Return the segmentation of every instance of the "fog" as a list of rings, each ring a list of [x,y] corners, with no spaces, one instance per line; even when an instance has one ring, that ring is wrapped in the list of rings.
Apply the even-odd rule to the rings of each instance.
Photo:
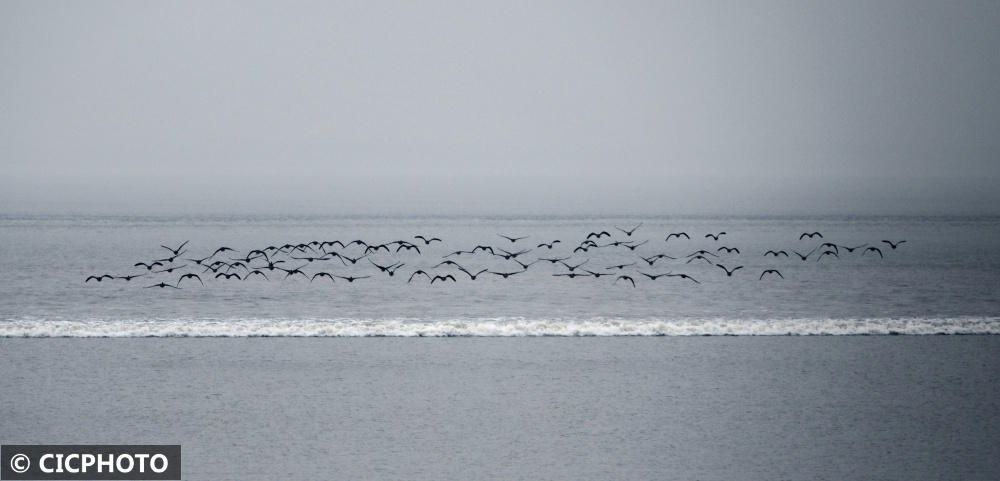
[[[71,213],[494,214],[1000,214],[1000,97],[1000,2],[502,2],[494,6],[473,2],[5,2],[0,4],[0,213]]]

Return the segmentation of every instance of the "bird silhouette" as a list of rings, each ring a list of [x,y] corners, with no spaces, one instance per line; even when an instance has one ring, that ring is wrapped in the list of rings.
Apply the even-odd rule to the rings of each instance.
[[[658,260],[662,258],[668,258],[666,259],[676,260],[676,258],[671,257],[664,254],[658,254],[647,258],[643,257],[639,257],[646,262],[651,266]]]
[[[160,246],[172,252],[175,256],[179,255],[181,249],[190,241],[186,241],[183,243],[176,249],[171,248],[164,245]]]
[[[554,264],[554,263],[566,260],[567,260],[571,257],[565,257],[563,258],[539,258],[538,260],[550,262]]]
[[[633,251],[638,247],[647,243],[648,243],[648,240],[638,244],[632,245],[625,245],[623,246]]]
[[[538,262],[540,260],[536,259],[536,260],[529,263],[524,263],[516,259],[512,259],[512,260],[520,265],[521,265],[524,270],[527,270],[528,267]]]
[[[783,277],[779,271],[774,269],[767,269],[769,270],[764,270],[759,278],[760,281],[763,277],[763,276],[769,273],[773,273],[779,275],[783,280]]]
[[[331,281],[335,282],[334,276],[332,274],[325,272],[318,272],[310,278],[310,282],[312,282],[318,277],[326,277],[330,279]]]
[[[740,252],[737,248],[733,247],[733,248],[722,246],[724,247],[720,247],[717,249],[717,253],[718,252],[726,249],[727,253],[731,253],[735,251],[738,255]]]
[[[511,237],[503,235],[498,233],[497,235],[508,240],[513,243],[514,243],[518,240],[525,239],[531,236],[513,237]]]
[[[718,264],[716,266],[721,268],[726,272],[727,276],[727,277],[731,277],[733,273],[734,272],[739,269],[743,268],[743,266],[738,266],[734,268],[731,270],[727,269],[724,265]]]
[[[442,265],[453,265],[459,268],[461,268],[461,266],[455,262],[450,260],[446,260],[436,265],[431,267],[432,269],[438,267]]]
[[[792,252],[795,254],[803,261],[807,260],[808,257],[819,248],[817,247],[816,247],[808,253],[804,255],[795,251]]]
[[[687,257],[690,257],[698,255],[710,255],[714,257],[718,257],[718,255],[717,255],[705,250],[700,250],[688,255]]]
[[[779,257],[779,255],[783,255],[787,257],[789,257],[788,256],[787,252],[783,251],[778,251],[768,250],[764,255],[766,258],[768,254],[772,254],[776,257]]]
[[[639,271],[637,271],[638,273],[647,277],[650,279],[655,281],[657,278],[667,276],[671,273],[659,274],[649,274]]]
[[[583,262],[574,266],[571,266],[562,261],[558,262],[562,264],[571,272],[573,271],[577,268],[589,262],[589,258]]]
[[[434,241],[438,241],[440,242],[443,241],[439,238],[435,237],[428,239],[421,235],[417,235],[419,236],[414,236],[414,238],[419,239],[425,242],[425,245],[429,245],[429,244]]]
[[[907,241],[903,240],[899,241],[894,244],[894,243],[888,240],[882,240],[883,243],[887,243],[894,250],[895,250],[897,246],[905,242]]]
[[[141,277],[147,275],[145,274],[140,274],[136,275],[117,276],[116,279],[122,279],[126,281],[127,282],[136,277]]]
[[[204,285],[204,284],[201,278],[196,274],[191,273],[187,273],[187,274],[182,275],[178,280],[176,284],[179,288],[180,283],[183,279],[190,278],[198,279],[201,284]]]
[[[585,274],[572,272],[570,273],[561,273],[553,274],[553,276],[562,276],[571,278],[580,277],[588,277],[592,275],[588,274]]]
[[[420,249],[416,246],[411,244],[401,244],[397,247],[396,252],[398,252],[402,249],[411,250],[416,250],[419,255],[421,253]]]
[[[819,246],[819,248],[829,247],[833,248],[835,252],[839,254],[839,249],[837,245],[832,243],[824,243]]]
[[[679,232],[681,233],[673,233],[669,234],[665,240],[668,241],[672,238],[675,237],[679,238],[682,236],[688,239],[690,239],[690,238],[687,233],[683,232]]]
[[[453,282],[457,282],[456,280],[452,275],[448,274],[443,276],[439,275],[434,276],[431,280],[431,284],[438,280],[445,281],[450,280]]]
[[[216,273],[215,278],[223,277],[224,276],[227,280],[232,278],[233,277],[234,277],[238,280],[242,280],[242,279],[239,274],[235,273],[230,274],[228,273]]]
[[[489,273],[501,276],[505,279],[509,276],[515,275],[526,271],[523,270],[522,271],[510,272],[502,272],[488,271]]]
[[[105,275],[98,276],[90,275],[85,281],[85,283],[88,282],[92,279],[98,281],[96,282],[100,282],[105,278],[107,278],[113,280],[115,277],[109,274],[103,274]]]
[[[432,279],[430,275],[424,271],[422,270],[418,270],[411,274],[411,275],[407,282],[408,284],[416,275],[421,274],[425,275],[430,281]]]
[[[628,236],[630,237],[635,230],[642,225],[641,221],[640,224],[630,230],[626,230],[616,226],[614,226],[615,228],[616,229],[624,233]]]
[[[164,288],[168,287],[176,289],[180,289],[179,287],[172,285],[167,284],[163,282],[149,286],[144,287],[147,288],[153,288],[155,287]]]
[[[350,283],[352,283],[356,280],[361,279],[368,278],[371,276],[361,276],[357,277],[349,276],[340,276],[338,275],[334,277],[337,277],[346,280]]]
[[[867,243],[862,245],[854,247],[840,246],[838,246],[845,249],[849,252],[847,253],[851,253],[856,249],[867,246]]]
[[[391,266],[388,268],[386,272],[388,273],[390,277],[395,275],[396,270],[397,270],[404,265],[405,265],[405,263],[400,263],[400,264],[393,266],[395,267]]]
[[[881,250],[875,247],[869,247],[863,251],[862,256],[863,256],[869,251],[870,251],[876,252],[881,256],[879,257],[884,259],[884,257],[881,252]]]
[[[818,236],[819,238],[823,238],[823,236],[818,232],[814,232],[812,233],[804,233],[800,235],[799,240],[801,240],[806,237],[813,238],[811,237]]]
[[[688,279],[697,283],[700,284],[700,282],[693,278],[685,274],[667,274],[667,277],[679,277],[683,279]]]
[[[593,276],[593,277],[598,278],[602,276],[612,276],[616,274],[617,273],[600,273],[583,269],[581,269],[581,271],[586,272]]]
[[[636,262],[634,262],[627,264],[623,264],[611,266],[606,268],[606,270],[617,269],[621,270],[625,267],[631,266],[636,264]]]
[[[707,238],[711,237],[713,240],[718,241],[721,236],[726,234],[726,232],[721,232],[718,234],[706,234],[705,238],[706,237]]]
[[[388,270],[396,266],[397,263],[394,263],[387,266],[382,266],[368,259],[370,263],[376,267],[382,272],[388,272]]]
[[[705,260],[709,265],[713,265],[713,263],[708,259],[702,255],[696,255],[692,257],[686,262],[686,264],[698,259]]]
[[[559,240],[554,240],[548,244],[544,243],[540,244],[535,248],[547,247],[545,248],[552,249],[554,245],[554,244],[562,242]]]
[[[621,275],[616,278],[616,279],[614,283],[616,285],[619,280],[624,280],[622,279],[629,281],[632,285],[634,289],[635,287],[635,283],[633,278],[629,276],[625,275]]]
[[[586,237],[586,239],[591,239],[591,237],[595,237],[599,239],[603,236],[610,236],[611,234],[606,231],[602,231],[600,232],[593,232],[589,233]]]
[[[269,283],[269,279],[262,271],[258,270],[253,270],[245,275],[243,279],[244,281],[248,279],[251,275],[255,275],[255,274],[263,276]]]
[[[818,263],[820,259],[821,260],[824,255],[833,255],[833,256],[838,258],[839,260],[839,256],[836,252],[830,251],[824,251],[817,257],[817,261]]]
[[[157,271],[153,271],[153,273],[161,273],[163,272],[172,273],[174,270],[182,268],[187,266],[187,264],[184,265],[167,268]]]
[[[467,270],[463,268],[459,267],[459,270],[465,273],[470,276],[470,280],[475,281],[477,277],[478,276],[483,273],[488,271],[488,269],[483,269],[478,272],[474,274]]]

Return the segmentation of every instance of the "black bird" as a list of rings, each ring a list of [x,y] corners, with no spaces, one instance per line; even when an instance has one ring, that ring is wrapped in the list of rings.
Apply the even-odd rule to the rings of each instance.
[[[308,276],[303,272],[299,269],[306,266],[301,266],[300,268],[290,269],[280,269],[286,271],[286,276],[282,279],[284,280],[291,276],[295,274],[300,274],[307,278],[308,280]]]
[[[895,244],[888,240],[882,240],[883,243],[887,243],[894,250],[895,250],[897,246],[907,241],[903,240],[902,240],[895,243]]]
[[[218,278],[224,276],[227,280],[233,278],[231,277],[235,277],[239,280],[243,279],[236,273],[229,274],[227,273],[217,273],[214,278]]]
[[[768,273],[773,273],[779,275],[783,280],[783,277],[780,272],[774,269],[769,269],[764,271],[763,271],[759,279],[760,280]]]
[[[511,259],[513,260],[520,265],[521,265],[524,270],[527,270],[528,267],[539,261],[538,259],[530,263],[523,263],[515,258],[516,259]]]
[[[599,273],[591,271],[585,269],[581,269],[581,270],[590,274],[596,278],[598,278],[603,275],[604,276],[611,276],[616,274],[614,273]]]
[[[441,239],[436,237],[428,239],[421,235],[417,235],[419,236],[414,236],[414,238],[419,239],[425,242],[425,245],[429,245],[431,242],[436,241],[441,241]]]
[[[393,267],[391,265],[387,272],[390,276],[394,276],[394,275],[396,271],[397,270],[404,265],[405,265],[405,263],[401,263]]]
[[[595,237],[599,239],[603,236],[611,236],[609,235],[611,234],[606,231],[605,231],[598,232],[593,232],[589,233],[586,237],[586,239],[590,239],[591,237]]]
[[[424,271],[422,270],[418,270],[411,274],[411,275],[407,282],[408,284],[411,280],[412,282],[413,277],[419,274],[423,274],[424,275],[430,280],[432,279],[430,275]]]
[[[819,246],[819,248],[828,247],[832,247],[839,255],[839,249],[837,245],[832,243],[824,243]]]
[[[302,257],[288,256],[291,258],[297,260],[306,260],[309,264],[317,260],[327,260],[333,257],[327,257],[333,255],[337,253],[334,253],[327,253],[320,257]],[[337,258],[338,257],[344,258],[337,254]]]
[[[157,271],[153,271],[153,273],[159,273],[166,272],[170,273],[174,271],[175,269],[179,269],[187,266],[187,264],[179,266],[164,269]]]
[[[346,276],[334,276],[336,277],[347,280],[350,284],[356,280],[361,279],[368,278],[371,276],[362,276],[358,277]]]
[[[360,245],[368,248],[368,244],[362,240],[358,239],[357,239],[348,243],[345,247],[346,248],[350,246],[355,244]]]
[[[502,257],[507,260],[516,258],[516,257],[525,253],[530,252],[530,249],[526,250],[523,249],[520,251],[513,253],[507,251],[502,249],[497,249],[505,254],[495,254],[493,255]]]
[[[431,284],[437,280],[440,280],[445,281],[450,280],[454,282],[457,282],[455,278],[451,275],[450,274],[443,276],[439,275],[433,276],[435,277],[431,279]]]
[[[808,253],[804,255],[801,254],[796,251],[792,251],[803,261],[804,261],[814,252],[819,248],[817,247],[816,247]]]
[[[679,232],[681,233],[673,233],[669,234],[665,240],[669,241],[670,238],[675,237],[679,238],[682,236],[688,239],[690,239],[690,238],[687,233],[683,232]]]
[[[626,247],[633,251],[638,247],[645,244],[646,243],[648,243],[648,240],[638,244],[632,245],[624,245],[624,247]]]
[[[180,255],[186,252],[187,251],[182,251],[181,253],[167,258],[154,260],[156,261],[154,262],[163,262],[172,263]]]
[[[411,244],[400,244],[397,248],[396,252],[398,252],[402,249],[412,250],[416,250],[419,255],[421,253],[420,249],[416,246]]]
[[[524,239],[530,237],[530,234],[529,236],[517,237],[509,237],[498,233],[497,235],[504,238],[509,240],[510,242],[514,243],[518,240]]]
[[[143,287],[146,288],[150,288],[157,287],[162,288],[169,287],[177,289],[181,289],[179,287],[172,285],[167,284],[163,282],[149,286]]]
[[[641,223],[634,228],[630,230],[627,230],[614,226],[617,230],[621,231],[630,237],[635,230],[643,224]]]
[[[779,254],[782,254],[788,257],[788,254],[784,251],[778,251],[776,252],[772,250],[768,250],[764,255],[765,258],[768,254],[773,254],[775,257],[779,257]]]
[[[335,282],[334,276],[326,272],[319,272],[315,274],[310,278],[310,282],[314,281],[316,277],[326,277],[330,279],[331,281]]]
[[[213,257],[214,256],[210,256],[200,259],[185,259],[198,264],[196,265],[201,265],[201,263]]]
[[[614,284],[617,284],[618,280],[622,280],[623,279],[627,280],[632,283],[634,289],[635,287],[635,283],[633,279],[629,276],[625,275],[621,275],[615,280]]]
[[[449,257],[453,255],[457,255],[459,256],[464,253],[468,253],[470,254],[475,252],[471,251],[465,251],[459,250],[443,256],[445,258]]]
[[[719,257],[717,255],[705,250],[700,250],[688,255],[687,257],[690,257],[698,255],[710,255],[715,257]]]
[[[692,257],[685,263],[689,263],[697,259],[701,259],[706,261],[707,262],[711,265],[713,265],[713,263],[708,259],[702,255],[696,255]]]
[[[711,237],[713,240],[718,241],[721,236],[726,234],[726,232],[721,232],[718,234],[706,234],[705,238]]]
[[[183,279],[188,278],[194,278],[199,280],[199,281],[202,285],[204,284],[202,280],[197,274],[189,273],[181,276],[176,283],[178,287],[180,283]]]
[[[346,260],[351,262],[352,265],[356,264],[357,261],[367,257],[369,255],[367,254],[364,255],[357,258],[353,258],[345,256],[339,256],[343,259],[341,260]]]
[[[509,276],[519,274],[526,271],[522,270],[522,271],[512,272],[501,272],[487,271],[490,273],[497,275],[499,275],[506,279]]]
[[[607,267],[606,270],[617,269],[621,270],[625,267],[635,265],[636,263],[637,262],[633,262],[628,264],[623,264]]]
[[[487,269],[483,269],[478,272],[474,274],[463,268],[459,267],[459,270],[469,275],[471,280],[475,281],[478,275],[482,274],[484,272],[488,272],[488,270]]]
[[[668,259],[675,260],[676,258],[671,257],[664,254],[659,254],[646,258],[640,256],[640,258],[646,262],[651,266],[658,260],[662,258],[666,258]]]
[[[718,264],[716,266],[721,268],[726,272],[727,276],[727,277],[731,277],[733,273],[734,272],[739,269],[743,268],[743,266],[738,266],[734,268],[731,270],[727,269],[724,265]]]
[[[668,277],[679,277],[683,279],[688,279],[695,282],[700,284],[700,282],[693,278],[685,274],[667,274]]]
[[[571,278],[580,277],[588,277],[592,275],[588,274],[584,274],[572,272],[570,273],[553,274],[553,276],[563,276]]]
[[[856,249],[867,246],[867,243],[859,246],[853,247],[840,246],[840,247],[845,249],[850,253],[851,253]]]
[[[387,245],[388,244],[380,244],[378,245],[373,245],[375,246],[370,245],[366,247],[365,252],[365,254],[373,253],[377,253],[380,249],[384,249],[387,253],[391,251]]]
[[[543,243],[538,245],[536,248],[547,247],[548,249],[552,249],[555,243],[559,243],[562,241],[558,240],[555,240],[547,244]]]
[[[571,257],[566,257],[562,258],[540,258],[537,260],[548,261],[554,264],[554,263],[569,259]]]
[[[658,278],[661,277],[667,276],[671,273],[660,274],[652,275],[654,274],[649,274],[639,271],[637,271],[638,273],[643,275],[654,281]]]
[[[590,261],[589,260],[588,258],[587,260],[581,263],[574,266],[569,265],[564,262],[560,261],[560,263],[567,267],[570,272],[574,271],[577,268]]]
[[[388,272],[388,270],[396,266],[397,262],[390,265],[386,266],[382,266],[378,264],[375,263],[369,259],[368,259],[371,264],[380,269],[381,272]]]
[[[740,252],[737,248],[733,247],[733,248],[722,246],[724,247],[718,247],[717,252],[724,250],[728,251],[726,252],[731,254],[734,250],[738,255]]]
[[[625,245],[627,248],[628,244],[630,244],[634,242],[635,241],[615,241],[603,246],[597,246],[600,247],[607,247],[612,246],[616,247],[621,245]]]
[[[101,282],[105,277],[112,280],[116,277],[109,275],[111,274],[103,274],[105,275],[97,276],[89,276],[85,281],[85,283],[90,281],[92,279],[98,281],[96,282]]]
[[[235,250],[231,248],[223,246],[217,249],[213,253],[211,257],[217,254],[228,251],[232,251],[235,252]]]
[[[328,245],[332,247],[332,246],[337,245],[339,244],[342,249],[347,247],[340,241],[338,240],[335,240],[331,241],[325,241],[320,243],[320,249],[322,250]]]
[[[243,281],[247,280],[251,275],[257,274],[263,276],[269,283],[269,278],[262,272],[259,270],[253,270],[244,276]]]
[[[836,252],[830,251],[823,251],[817,258],[817,262],[825,255],[833,255],[833,256],[838,258],[839,260],[839,256]]]
[[[182,244],[176,249],[171,248],[164,245],[160,246],[171,251],[175,256],[179,255],[181,249],[190,241],[186,241]]]
[[[118,276],[115,278],[119,279],[123,279],[127,282],[131,280],[132,278],[145,276],[147,274],[138,274],[140,275],[136,275]]]
[[[575,253],[579,251],[588,252],[590,247],[586,247],[582,245],[573,250],[573,253]]]
[[[488,252],[492,255],[496,255],[494,253],[494,249],[490,246],[477,245],[472,251],[472,253],[475,253],[481,250]]]
[[[818,232],[814,232],[812,233],[804,233],[800,235],[799,240],[801,240],[806,237],[813,238],[811,237],[817,236],[821,238],[823,238],[823,236]]]
[[[459,268],[461,268],[461,266],[455,262],[450,260],[446,260],[436,265],[431,267],[432,268],[436,268],[442,265],[453,265]]]
[[[868,247],[862,254],[862,256],[869,251],[873,251],[878,253],[881,256],[879,257],[884,259],[884,257],[879,249],[875,247]]]

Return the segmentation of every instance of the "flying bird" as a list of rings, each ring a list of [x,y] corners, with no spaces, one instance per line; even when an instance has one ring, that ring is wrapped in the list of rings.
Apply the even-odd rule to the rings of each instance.
[[[182,275],[178,280],[176,284],[177,284],[178,287],[180,283],[183,279],[188,278],[194,278],[199,280],[199,281],[202,285],[204,284],[201,278],[196,274],[190,273],[189,273]]]
[[[667,277],[679,277],[683,279],[688,279],[695,282],[700,284],[700,282],[693,278],[685,274],[667,274]]]
[[[169,287],[177,289],[181,289],[179,287],[172,285],[167,284],[163,282],[149,286],[144,287],[146,288],[150,288],[157,287],[162,288]]]
[[[862,256],[863,256],[869,251],[873,251],[878,253],[881,256],[879,257],[884,259],[884,257],[879,249],[875,247],[869,247],[863,251]]]
[[[778,251],[768,250],[764,255],[766,258],[768,254],[772,254],[776,257],[779,257],[779,254],[784,255],[788,258],[788,254],[784,251]]]
[[[817,263],[825,255],[833,255],[833,256],[838,258],[839,260],[839,256],[836,252],[830,251],[823,251],[817,258]]]
[[[847,253],[851,253],[856,249],[867,246],[867,243],[862,245],[854,247],[840,246],[840,247],[845,249],[849,252]]]
[[[431,284],[432,284],[437,280],[445,281],[450,280],[453,282],[457,282],[455,278],[450,274],[443,276],[439,275],[433,276],[435,277],[431,279]]]
[[[892,249],[895,250],[897,246],[907,241],[903,240],[902,240],[895,243],[895,244],[888,240],[882,240],[883,243],[885,243],[889,244]]]
[[[233,274],[225,273],[216,273],[215,278],[223,277],[224,276],[227,280],[232,278],[233,277],[234,277],[239,280],[242,280],[238,273],[231,273]]]
[[[186,241],[183,243],[176,249],[171,248],[164,245],[160,246],[164,248],[171,251],[175,256],[179,255],[181,249],[190,241]]]
[[[803,261],[804,261],[814,252],[819,248],[817,247],[816,247],[808,253],[804,255],[797,252],[798,251],[792,251]]]
[[[717,252],[724,250],[728,251],[726,252],[731,254],[734,250],[738,255],[740,252],[737,248],[733,247],[733,248],[722,246],[724,247],[718,247]]]
[[[623,264],[611,266],[606,268],[606,270],[617,269],[621,270],[625,267],[635,265],[636,263],[637,262],[633,262],[628,264]]]
[[[331,281],[335,282],[334,276],[326,272],[319,272],[315,274],[310,278],[310,282],[314,281],[316,277],[326,277],[330,279]]]
[[[526,271],[522,270],[522,271],[512,272],[503,272],[487,271],[490,273],[497,275],[499,275],[506,279],[509,276],[519,274]]]
[[[109,274],[103,274],[105,275],[97,276],[90,275],[85,281],[85,283],[88,282],[92,279],[98,281],[96,282],[100,282],[105,278],[111,279],[111,280],[115,279],[115,277]]]
[[[763,277],[763,276],[769,273],[773,273],[779,275],[783,280],[783,277],[779,271],[774,269],[769,269],[764,271],[763,271],[759,279],[760,281]]]
[[[544,243],[540,244],[535,248],[547,247],[545,248],[552,249],[555,243],[559,243],[562,241],[558,240],[554,240],[548,244]]]
[[[473,274],[469,271],[463,268],[459,267],[459,270],[465,273],[470,276],[470,280],[475,281],[477,277],[478,276],[484,272],[488,272],[488,270],[487,269],[483,269],[478,272],[474,274]]]
[[[425,245],[429,245],[432,241],[437,241],[441,242],[440,238],[435,237],[428,239],[425,237],[421,235],[416,235],[418,236],[414,236],[414,238],[419,239],[425,242]]]
[[[590,239],[591,237],[595,237],[599,239],[603,236],[611,236],[609,235],[611,234],[606,231],[603,231],[599,232],[593,232],[589,233],[586,237],[586,239]]]
[[[640,224],[630,230],[626,230],[616,226],[614,226],[617,230],[621,231],[630,237],[635,230],[642,225],[641,221]]]
[[[718,241],[721,236],[726,234],[726,232],[721,232],[718,234],[706,234],[705,238],[706,237],[707,238],[711,237],[713,240]]]
[[[616,285],[618,281],[624,279],[624,280],[628,280],[632,285],[634,289],[635,287],[635,283],[633,278],[629,276],[625,275],[621,275],[615,280],[614,284]]]
[[[589,262],[589,258],[587,260],[581,263],[574,266],[570,266],[564,262],[560,261],[560,263],[567,267],[570,272],[574,271],[577,268]]]
[[[407,282],[408,284],[416,275],[421,274],[425,275],[430,281],[432,279],[430,275],[424,271],[422,270],[418,270],[411,274],[411,275]]]
[[[340,276],[338,275],[334,277],[337,277],[346,280],[350,283],[352,283],[356,280],[361,279],[368,278],[371,276],[362,276],[358,277],[348,276]]]
[[[509,237],[498,233],[497,235],[504,238],[509,240],[510,242],[514,243],[518,240],[524,239],[530,237],[530,234],[529,236],[517,237]]]
[[[647,243],[648,243],[648,240],[638,244],[632,245],[623,244],[623,245],[633,251],[638,247]]]
[[[731,277],[733,273],[734,272],[739,269],[743,268],[743,266],[738,266],[734,268],[731,270],[727,269],[724,265],[718,264],[716,266],[721,268],[726,272],[727,276],[727,277]]]
[[[688,239],[690,239],[690,238],[687,233],[683,232],[679,232],[681,233],[673,233],[669,234],[665,240],[669,241],[670,238],[675,237],[679,238],[682,236]]]
[[[638,273],[643,275],[654,281],[658,278],[661,277],[667,276],[671,273],[659,274],[649,274],[639,271],[637,271]]]
[[[811,237],[818,236],[819,238],[823,238],[823,236],[818,232],[814,232],[812,233],[804,233],[800,235],[799,240],[801,240],[806,237],[813,238]]]

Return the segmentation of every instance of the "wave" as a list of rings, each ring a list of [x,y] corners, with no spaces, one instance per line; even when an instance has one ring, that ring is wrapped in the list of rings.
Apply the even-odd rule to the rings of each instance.
[[[754,319],[670,319],[636,320],[606,319],[578,320],[505,318],[428,321],[408,319],[375,320],[339,319],[174,319],[118,320],[97,319],[77,320],[25,318],[0,321],[0,337],[48,338],[53,337],[536,337],[549,336],[566,337],[589,336],[753,336],[816,335],[948,335],[1000,334],[1000,317],[958,317],[952,318],[797,319],[764,320]]]

